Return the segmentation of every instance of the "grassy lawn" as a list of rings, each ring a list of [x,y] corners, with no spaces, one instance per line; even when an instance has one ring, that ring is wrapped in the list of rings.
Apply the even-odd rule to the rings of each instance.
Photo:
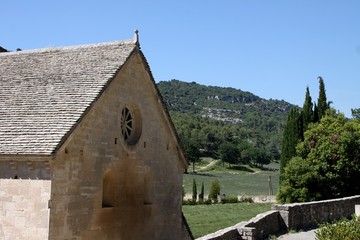
[[[195,238],[197,238],[216,231],[227,227],[232,226],[242,221],[246,221],[250,219],[260,213],[268,211],[271,209],[271,204],[265,203],[238,203],[234,204],[223,204],[201,205],[183,206],[183,212],[185,216],[193,234]]]
[[[205,197],[209,194],[212,181],[218,180],[221,187],[221,194],[228,196],[235,196],[244,195],[248,196],[263,195],[269,195],[269,175],[271,177],[273,193],[275,194],[278,190],[279,178],[279,164],[274,162],[262,169],[254,168],[246,165],[228,166],[223,166],[220,161],[207,167],[215,159],[203,159],[201,162],[196,164],[195,173],[192,172],[192,165],[189,169],[189,173],[184,175],[184,179],[183,183],[185,192],[188,196],[192,194],[193,179],[195,179],[197,184],[197,193],[200,194],[201,184],[204,183]],[[265,203],[239,203],[235,204],[224,204],[202,205],[183,206],[183,211],[186,218],[193,233],[196,238],[236,224],[242,221],[246,221],[260,213],[265,212],[271,209],[271,204]]]
[[[255,195],[269,195],[269,176],[271,176],[273,193],[275,194],[278,190],[279,176],[279,170],[273,171],[266,171],[259,169],[246,166],[237,166],[232,168],[222,167],[220,163],[209,171],[205,171],[203,172],[199,171],[195,174],[191,172],[184,174],[184,180],[183,182],[185,193],[192,194],[192,189],[193,179],[195,179],[197,184],[198,194],[200,191],[202,181],[204,184],[205,196],[209,195],[211,184],[215,179],[219,180],[221,188],[221,194],[226,194],[226,196],[231,196],[246,195],[250,196]],[[279,169],[279,163],[273,163],[265,167],[275,169]],[[199,167],[205,165],[202,162]],[[193,168],[189,168],[190,171]]]

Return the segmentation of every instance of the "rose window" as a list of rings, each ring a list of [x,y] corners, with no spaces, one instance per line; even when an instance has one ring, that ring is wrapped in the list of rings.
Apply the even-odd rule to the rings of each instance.
[[[139,111],[135,108],[131,108],[127,106],[122,109],[121,116],[121,133],[123,138],[126,143],[132,145],[137,143],[140,137],[141,133],[141,124]]]

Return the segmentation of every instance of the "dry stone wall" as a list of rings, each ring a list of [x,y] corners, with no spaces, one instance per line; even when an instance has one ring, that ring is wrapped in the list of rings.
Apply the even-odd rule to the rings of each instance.
[[[51,181],[49,180],[12,179],[0,179],[0,240],[20,239],[35,240],[48,239],[49,223],[49,212],[50,214],[49,204],[51,185]]]

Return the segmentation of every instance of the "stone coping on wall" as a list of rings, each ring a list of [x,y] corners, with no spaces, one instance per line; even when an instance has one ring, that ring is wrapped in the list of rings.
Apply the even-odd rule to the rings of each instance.
[[[285,205],[274,204],[272,207],[273,210],[278,210],[283,218],[287,228],[293,230],[308,229],[317,227],[319,223],[327,222],[331,222],[335,220],[339,219],[343,217],[351,217],[351,215],[355,213],[355,205],[360,204],[360,195],[355,196],[347,197],[342,198],[311,202],[302,203],[284,204]]]

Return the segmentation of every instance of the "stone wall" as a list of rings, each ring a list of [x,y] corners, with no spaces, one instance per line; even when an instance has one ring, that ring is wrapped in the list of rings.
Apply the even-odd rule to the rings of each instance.
[[[13,155],[0,155],[0,178],[5,179],[37,179],[50,180],[51,176],[50,165],[50,156],[26,155],[26,156],[19,154],[15,154]]]
[[[243,226],[237,229],[242,239],[262,239],[266,237],[275,233],[280,233],[286,231],[286,226],[279,211],[270,211],[260,214],[253,218]]]
[[[345,217],[349,217],[355,213],[355,205],[360,205],[360,196],[354,196],[343,198],[313,202],[278,205],[273,205],[272,210],[258,215],[247,222],[242,222],[235,225],[197,239],[198,240],[256,240],[265,239],[270,235],[278,235],[291,230],[299,230],[303,229],[316,228],[319,223],[330,222]]]
[[[22,239],[35,240],[48,239],[49,223],[49,204],[51,184],[51,180],[8,179],[0,179],[0,240],[15,239]]]
[[[360,196],[354,196],[350,197],[313,202],[301,203],[288,204],[282,205],[273,205],[272,210],[279,210],[286,224],[288,229],[297,230],[317,227],[318,224],[324,222],[331,222],[335,220],[339,219],[343,217],[350,217],[355,211],[355,205],[360,204]]]
[[[265,239],[270,235],[277,233],[286,232],[286,226],[279,212],[280,211],[269,211],[264,213],[259,214],[247,222],[241,222],[234,226],[224,229],[220,230],[216,232],[197,239],[198,240],[246,240]]]
[[[184,239],[181,210],[182,198],[182,179],[186,162],[182,160],[174,133],[171,130],[155,88],[142,61],[140,54],[135,52],[127,61],[110,84],[81,120],[75,129],[56,153],[56,157],[51,166],[53,170],[52,179],[50,226],[49,240],[68,239],[74,240],[139,239]],[[122,112],[126,108],[131,112],[133,121],[132,128],[137,138],[130,137],[126,139],[122,133]]]
[[[196,239],[197,240],[240,240],[244,239],[240,236],[238,229],[244,227],[244,225],[247,223],[245,222],[241,222],[233,226],[223,229],[219,230],[214,233],[212,233]],[[244,233],[245,235],[245,230]]]

